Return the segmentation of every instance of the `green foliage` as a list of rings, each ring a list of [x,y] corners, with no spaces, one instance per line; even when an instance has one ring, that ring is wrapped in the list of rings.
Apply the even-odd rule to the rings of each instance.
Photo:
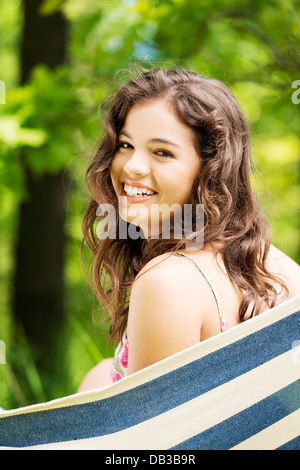
[[[79,127],[81,120],[81,115],[78,111],[78,101],[74,95],[69,79],[69,69],[61,68],[53,72],[42,66],[38,66],[34,71],[28,86],[16,88],[7,94],[7,105],[4,112],[0,118],[0,147],[4,156],[3,162],[4,170],[3,185],[8,182],[4,175],[10,171],[11,159],[18,155],[20,166],[23,158],[31,169],[38,174],[45,172],[57,172],[66,166],[74,154],[74,131]]]
[[[253,182],[272,225],[274,243],[300,263],[299,222],[299,150],[300,106],[292,103],[292,82],[300,78],[300,3],[292,0],[221,0],[103,0],[44,0],[40,12],[43,16],[62,10],[69,21],[68,63],[53,72],[41,64],[35,68],[26,86],[19,86],[19,55],[23,24],[21,0],[0,1],[0,79],[6,83],[6,105],[0,105],[0,310],[0,338],[10,345],[14,329],[10,306],[12,293],[11,278],[14,267],[13,250],[19,204],[26,196],[24,161],[37,175],[67,170],[70,180],[67,195],[67,220],[65,226],[67,240],[65,270],[67,319],[65,330],[60,336],[57,364],[57,376],[51,388],[51,398],[74,392],[83,376],[97,361],[113,352],[106,348],[106,341],[93,330],[91,318],[93,297],[80,270],[79,257],[82,217],[88,200],[84,180],[84,173],[101,132],[98,116],[98,104],[112,92],[130,64],[139,62],[181,66],[224,80],[236,95],[250,121],[253,140],[253,154],[258,174]],[[42,388],[34,363],[34,354],[26,343],[7,348],[10,354],[24,363],[24,377],[16,378],[9,364],[0,366],[0,406],[17,406],[41,400],[50,394]],[[60,370],[59,354],[67,356],[67,370]]]

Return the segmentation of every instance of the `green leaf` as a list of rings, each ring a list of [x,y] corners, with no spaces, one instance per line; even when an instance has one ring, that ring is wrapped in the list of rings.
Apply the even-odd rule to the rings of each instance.
[[[43,129],[38,129],[22,128],[20,124],[19,119],[15,116],[10,116],[8,115],[0,118],[0,140],[9,147],[27,146],[32,147],[39,147],[43,145],[46,141],[48,137],[47,132]]]

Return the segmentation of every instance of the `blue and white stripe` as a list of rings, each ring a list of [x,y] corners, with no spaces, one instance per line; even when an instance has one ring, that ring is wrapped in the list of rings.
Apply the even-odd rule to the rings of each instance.
[[[300,338],[300,295],[246,322],[104,388],[79,394],[42,404],[0,413],[0,448],[65,449],[152,449],[194,450],[199,449],[300,449],[300,355],[293,346]]]

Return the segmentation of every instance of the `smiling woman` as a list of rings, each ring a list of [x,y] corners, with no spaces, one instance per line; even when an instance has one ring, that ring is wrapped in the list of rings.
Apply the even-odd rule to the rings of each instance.
[[[105,136],[87,172],[87,182],[93,197],[83,223],[84,239],[94,254],[91,274],[94,290],[100,302],[110,312],[111,336],[117,343],[114,359],[100,363],[84,380],[79,391],[98,387],[109,381],[119,379],[188,347],[222,332],[300,293],[299,283],[300,267],[288,257],[271,245],[268,224],[253,193],[249,180],[252,165],[249,128],[241,109],[232,93],[223,83],[180,69],[170,70],[158,69],[142,70],[118,91],[110,102],[105,123]],[[98,205],[113,205],[118,218],[115,237],[99,240],[94,232]],[[182,214],[187,206],[192,208],[191,227],[187,237],[183,226],[181,234],[176,229],[176,213]],[[121,226],[127,225],[128,233],[138,233],[129,229],[136,223],[138,213],[140,236],[121,236]],[[167,216],[171,226],[170,235],[166,240],[162,226]],[[197,207],[203,207],[204,217],[201,227],[197,225]],[[195,242],[200,231],[204,237],[204,243],[200,246]],[[160,221],[153,230],[153,219]]]
[[[194,146],[194,138],[193,131],[179,120],[164,97],[141,105],[137,104],[131,108],[125,120],[124,125],[118,136],[118,149],[113,159],[110,171],[115,193],[122,198],[119,209],[121,218],[131,222],[127,209],[132,204],[144,203],[143,217],[140,218],[141,227],[146,234],[151,235],[151,224],[153,218],[160,219],[151,208],[155,207],[159,211],[160,206],[169,207],[178,203],[181,207],[190,202],[191,190],[200,166],[200,157]]]

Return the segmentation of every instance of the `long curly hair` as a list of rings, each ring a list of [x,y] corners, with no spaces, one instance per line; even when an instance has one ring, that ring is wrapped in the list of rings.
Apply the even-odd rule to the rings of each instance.
[[[86,180],[92,198],[83,220],[83,240],[92,251],[91,280],[96,297],[109,314],[111,339],[120,340],[127,323],[130,288],[137,275],[150,260],[161,254],[174,251],[184,247],[187,240],[183,237],[179,240],[174,238],[145,240],[141,237],[137,239],[119,237],[118,200],[114,191],[110,175],[111,164],[118,147],[118,136],[130,109],[135,104],[161,98],[165,99],[181,122],[193,130],[196,148],[200,159],[200,168],[191,191],[191,205],[202,204],[204,209],[204,241],[213,245],[222,256],[228,275],[244,294],[239,309],[239,318],[241,322],[275,305],[277,297],[275,282],[285,289],[285,285],[267,270],[266,260],[270,246],[269,225],[251,188],[250,177],[253,167],[248,123],[236,99],[227,86],[218,80],[209,78],[181,69],[170,70],[160,67],[148,70],[140,69],[111,97],[104,104],[104,136],[87,171]],[[97,208],[105,203],[115,206],[117,216],[115,237],[97,238],[95,223],[98,217]]]

